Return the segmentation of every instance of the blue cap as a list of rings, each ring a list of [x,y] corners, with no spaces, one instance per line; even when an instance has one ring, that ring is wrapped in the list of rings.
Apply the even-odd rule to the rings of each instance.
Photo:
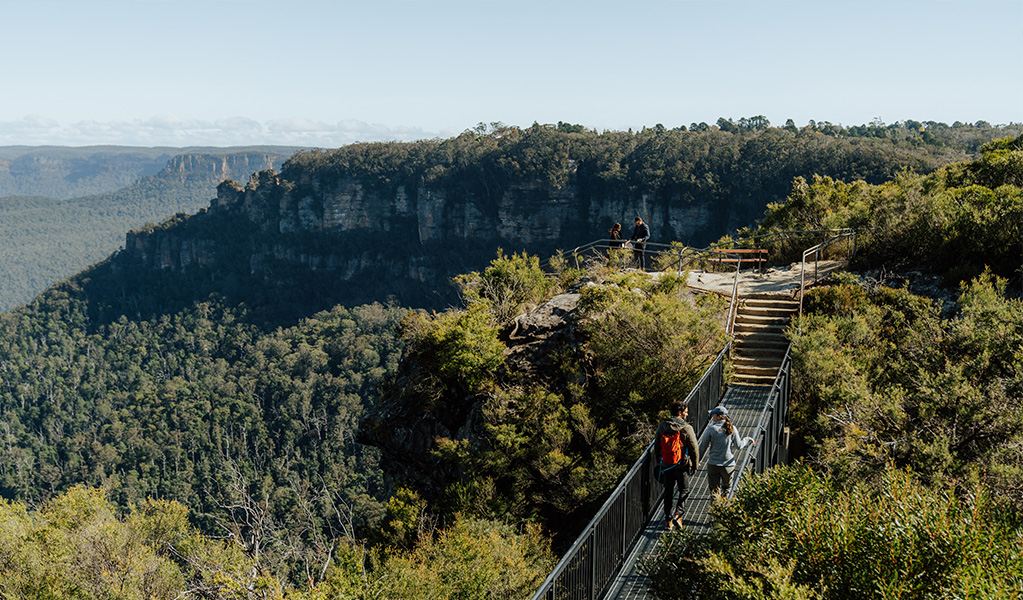
[[[713,409],[709,411],[709,415],[719,415],[727,417],[728,415],[727,408],[723,405],[718,405]]]

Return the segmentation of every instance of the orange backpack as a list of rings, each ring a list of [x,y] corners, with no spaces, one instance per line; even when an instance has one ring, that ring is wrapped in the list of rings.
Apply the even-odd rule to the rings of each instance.
[[[661,463],[668,465],[674,465],[678,463],[682,460],[683,454],[688,449],[684,449],[681,436],[681,432],[672,432],[662,433],[659,440],[661,455]]]

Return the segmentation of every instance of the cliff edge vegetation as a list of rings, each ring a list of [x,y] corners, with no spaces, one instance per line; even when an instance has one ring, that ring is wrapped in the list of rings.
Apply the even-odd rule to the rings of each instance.
[[[586,271],[565,268],[555,281],[540,271],[536,257],[500,254],[487,269],[459,278],[466,307],[437,314],[411,313],[403,322],[404,354],[396,374],[383,386],[380,401],[364,420],[359,439],[382,449],[383,470],[400,486],[414,491],[441,520],[460,513],[501,520],[537,522],[554,534],[558,546],[570,541],[650,440],[653,425],[672,399],[684,397],[725,344],[723,321],[727,303],[719,296],[688,291],[684,276],[666,273],[657,278],[600,266]]]
[[[788,202],[772,205],[756,233],[792,228],[855,227],[859,233],[858,273],[845,274],[807,293],[804,316],[791,325],[795,375],[792,393],[792,426],[802,463],[750,479],[733,502],[714,506],[715,534],[701,540],[675,535],[648,564],[659,598],[804,598],[951,597],[1012,598],[1023,594],[1023,487],[1023,301],[1019,292],[1023,213],[1023,138],[1008,138],[987,144],[979,161],[948,166],[929,176],[902,175],[878,186],[819,178],[810,183],[798,180]]]

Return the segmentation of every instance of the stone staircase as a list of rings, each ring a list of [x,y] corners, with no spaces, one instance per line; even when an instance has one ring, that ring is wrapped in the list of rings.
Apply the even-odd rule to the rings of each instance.
[[[785,355],[788,344],[783,332],[794,314],[798,313],[799,303],[787,295],[748,297],[740,299],[733,330],[734,338],[731,358],[734,371],[733,385],[771,385],[774,381]]]

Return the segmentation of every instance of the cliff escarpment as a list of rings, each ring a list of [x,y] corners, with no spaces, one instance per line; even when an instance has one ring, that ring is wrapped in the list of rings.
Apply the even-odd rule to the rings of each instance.
[[[456,300],[454,287],[448,283],[453,275],[484,267],[499,248],[544,256],[603,237],[612,222],[652,213],[658,240],[701,239],[724,234],[729,211],[742,207],[714,207],[700,204],[671,206],[643,196],[636,201],[618,197],[586,195],[571,174],[565,186],[557,189],[537,181],[512,182],[496,199],[457,193],[443,187],[395,185],[386,189],[354,176],[325,187],[311,177],[296,183],[284,180],[273,171],[262,171],[245,188],[230,181],[221,185],[208,210],[187,219],[182,217],[162,227],[130,232],[126,239],[125,259],[144,269],[183,273],[196,269],[226,270],[271,287],[290,288],[300,279],[317,279],[317,288],[340,283],[336,303],[371,301],[393,295],[403,302],[437,309]]]
[[[253,172],[281,162],[301,148],[280,146],[258,146],[218,148],[202,147],[175,148],[164,147],[90,146],[83,147],[31,146],[0,146],[0,196],[40,196],[65,200],[110,193],[131,186],[141,178],[153,176],[164,177],[169,170],[190,171],[195,169],[206,170],[214,185],[228,177],[244,178]],[[219,173],[214,172],[216,162],[222,163]],[[268,161],[260,161],[259,156],[272,158]]]
[[[230,180],[221,184],[207,211],[128,234],[120,266],[169,279],[184,274],[209,289],[251,301],[254,296],[303,310],[392,298],[406,305],[440,308],[458,300],[450,276],[483,268],[499,248],[547,256],[605,236],[612,222],[623,222],[626,236],[631,233],[633,216],[642,216],[652,228],[652,242],[704,245],[755,220],[769,203],[785,198],[795,177],[822,173],[838,178],[880,181],[907,167],[927,171],[962,154],[957,151],[920,147],[891,140],[847,139],[771,128],[752,132],[654,130],[637,133],[595,133],[535,125],[528,129],[505,127],[471,131],[447,140],[352,145],[335,150],[298,153],[276,171],[267,169],[253,175],[245,186]]]

